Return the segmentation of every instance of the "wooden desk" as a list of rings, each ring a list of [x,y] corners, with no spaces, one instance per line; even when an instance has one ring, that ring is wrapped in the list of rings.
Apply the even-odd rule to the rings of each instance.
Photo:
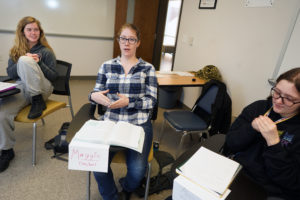
[[[204,85],[207,81],[203,79],[197,78],[199,77],[189,76],[181,76],[172,72],[168,73],[161,73],[157,71],[156,74],[157,75],[158,87],[200,87]],[[155,120],[157,119],[158,105],[158,101],[157,103],[154,109],[153,108],[152,118],[150,119]]]
[[[206,80],[198,78],[198,77],[185,76],[181,76],[177,74],[166,74],[164,73],[162,74],[158,72],[155,74],[157,75],[158,85],[160,87],[192,87],[203,86],[206,82]]]

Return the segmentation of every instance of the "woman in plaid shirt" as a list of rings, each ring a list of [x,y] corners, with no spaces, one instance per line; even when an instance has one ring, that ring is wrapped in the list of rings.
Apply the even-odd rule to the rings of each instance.
[[[99,190],[104,200],[129,199],[131,194],[140,184],[145,174],[148,156],[152,143],[153,134],[150,116],[151,111],[154,107],[157,101],[157,80],[154,67],[140,58],[136,58],[136,51],[140,44],[140,33],[136,26],[132,24],[124,24],[121,28],[117,36],[121,52],[121,56],[106,62],[100,67],[94,90],[90,94],[89,98],[91,102],[108,107],[103,120],[121,121],[125,121],[142,127],[145,132],[145,140],[142,154],[127,148],[126,155],[127,172],[126,177],[120,179],[120,183],[124,191],[118,193],[113,177],[112,171],[109,166],[108,173],[93,172],[98,185]],[[114,154],[115,153],[111,152],[109,157],[110,163]]]

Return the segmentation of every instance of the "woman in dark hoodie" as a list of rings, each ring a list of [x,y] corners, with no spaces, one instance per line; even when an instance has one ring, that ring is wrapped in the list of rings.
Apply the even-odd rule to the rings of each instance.
[[[10,78],[16,81],[21,92],[20,93],[0,100],[0,172],[1,172],[7,169],[10,161],[14,158],[14,154],[13,147],[15,143],[14,130],[14,118],[21,109],[31,103],[32,105],[28,118],[33,119],[39,117],[46,108],[45,100],[50,96],[53,90],[52,82],[57,78],[56,65],[56,58],[52,49],[46,40],[44,32],[39,21],[32,17],[28,16],[21,19],[17,26],[14,46],[10,51],[7,70],[7,73]]]
[[[235,121],[229,131],[226,137],[226,145],[233,155],[235,160],[242,164],[244,172],[259,184],[263,186],[268,193],[269,199],[282,199],[293,200],[300,199],[300,68],[294,68],[280,75],[276,81],[276,85],[272,88],[270,97],[266,100],[256,101],[245,108]]]

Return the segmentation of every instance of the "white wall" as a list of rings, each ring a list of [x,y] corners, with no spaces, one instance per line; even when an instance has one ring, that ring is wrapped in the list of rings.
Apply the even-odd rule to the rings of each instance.
[[[105,61],[112,58],[113,52],[113,43],[115,8],[116,0],[89,0],[85,1],[79,0],[50,1],[30,0],[23,1],[21,0],[0,0],[0,15],[1,19],[0,26],[0,76],[6,75],[6,70],[9,51],[13,45],[14,37],[14,31],[18,22],[22,17],[30,15],[35,17],[40,20],[47,37],[49,43],[52,47],[58,59],[64,60],[73,64],[71,76],[96,76],[99,66]],[[50,2],[56,2],[58,7],[52,7],[46,4]]]
[[[114,33],[114,26],[115,8],[116,4],[115,0],[49,0],[0,0],[0,30],[9,30],[14,31],[19,20],[25,16],[31,16],[35,17],[41,21],[43,27],[47,33],[87,36],[112,37]]]
[[[300,0],[275,0],[273,6],[269,8],[247,8],[243,6],[244,0],[234,0],[218,1],[216,10],[210,10],[198,9],[199,1],[189,0],[184,0],[183,7],[174,66],[174,70],[198,70],[206,65],[211,64],[216,65],[220,70],[233,101],[233,115],[237,116],[243,107],[256,100],[264,98],[269,94],[270,85],[266,81],[271,77],[287,33],[291,19],[297,11],[300,5]],[[199,89],[193,88],[189,88],[184,90],[182,99],[184,104],[191,107],[199,94]],[[193,41],[191,46],[189,41]]]

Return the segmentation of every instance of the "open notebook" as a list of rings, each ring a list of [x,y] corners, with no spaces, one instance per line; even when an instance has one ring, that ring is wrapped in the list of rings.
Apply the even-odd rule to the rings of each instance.
[[[10,90],[15,89],[17,85],[16,83],[1,82],[0,83],[0,92],[4,92]]]
[[[192,157],[181,166],[175,170],[176,172],[184,177],[190,181],[196,184],[200,187],[205,191],[214,195],[220,198],[225,194],[226,194],[229,186],[232,182],[240,170],[241,169],[241,165],[235,161],[214,152],[202,146]]]

